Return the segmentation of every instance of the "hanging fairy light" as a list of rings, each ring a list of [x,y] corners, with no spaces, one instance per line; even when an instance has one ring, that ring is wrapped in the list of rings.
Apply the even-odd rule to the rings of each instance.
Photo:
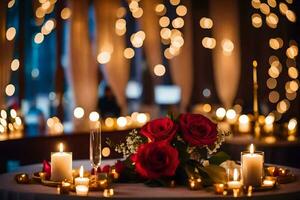
[[[7,5],[8,8],[12,8],[15,4],[15,0],[10,0]]]
[[[19,59],[14,59],[11,63],[11,70],[13,71],[17,71],[19,68],[20,64]]]
[[[15,92],[15,86],[12,84],[8,84],[5,89],[5,92],[7,96],[13,96]]]
[[[252,21],[252,25],[256,28],[260,28],[262,25],[262,19],[260,15],[256,13],[251,16]]]
[[[71,9],[67,7],[65,8],[63,8],[61,12],[61,18],[64,20],[66,20],[70,18],[72,13],[71,14]]]
[[[15,37],[16,33],[16,29],[13,27],[11,27],[7,29],[6,34],[6,38],[8,41],[12,41]]]
[[[202,17],[199,22],[201,28],[206,29],[211,29],[213,26],[213,22],[211,18],[203,17]]]
[[[134,49],[130,48],[126,48],[123,53],[123,54],[126,59],[130,59],[134,57],[135,53]]]
[[[100,52],[97,57],[97,61],[101,64],[105,64],[109,62],[111,58],[111,53],[107,51],[102,51],[104,52]]]

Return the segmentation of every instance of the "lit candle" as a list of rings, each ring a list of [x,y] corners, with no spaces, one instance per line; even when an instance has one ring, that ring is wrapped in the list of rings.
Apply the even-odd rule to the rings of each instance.
[[[241,115],[239,118],[239,132],[244,133],[246,133],[250,131],[250,127],[249,118],[247,115]]]
[[[104,197],[112,197],[114,195],[114,191],[111,187],[110,189],[104,189],[103,194]]]
[[[254,152],[254,146],[252,143],[250,146],[250,151],[242,152],[241,157],[242,176],[243,184],[247,186],[260,186],[262,182],[263,173],[264,153],[262,152]]]
[[[71,183],[64,181],[62,181],[62,183],[58,188],[58,193],[61,194],[69,194],[69,192],[71,189]]]
[[[239,177],[239,173],[237,169],[235,167],[233,174],[233,179],[232,181],[228,181],[227,184],[229,189],[239,189],[241,187],[241,183],[238,179]]]
[[[76,188],[76,194],[79,196],[87,196],[88,194],[88,190],[89,190],[88,186],[84,185],[77,185]]]
[[[197,190],[201,189],[201,184],[202,182],[200,178],[196,178],[196,179],[192,177],[190,178],[189,179],[189,188],[192,190]]]
[[[233,124],[236,122],[237,118],[237,116],[235,110],[231,109],[229,109],[226,113],[226,118],[228,122],[228,123]]]
[[[270,115],[266,117],[265,120],[264,131],[267,133],[272,133],[274,128],[273,129],[273,124],[275,119],[274,116]]]
[[[66,179],[68,180],[72,180],[72,153],[67,152],[63,152],[63,145],[64,144],[60,143],[59,148],[59,152],[52,153],[51,156],[51,180],[54,181],[62,181]]]
[[[263,186],[269,187],[273,187],[275,183],[275,181],[273,180],[264,180],[263,182]]]
[[[88,186],[89,184],[89,178],[85,177],[83,177],[84,173],[84,169],[82,165],[80,168],[79,177],[75,178],[75,186],[80,185],[84,185]]]
[[[221,183],[216,183],[218,184],[214,184],[215,193],[218,194],[223,194],[225,187],[225,185]]]

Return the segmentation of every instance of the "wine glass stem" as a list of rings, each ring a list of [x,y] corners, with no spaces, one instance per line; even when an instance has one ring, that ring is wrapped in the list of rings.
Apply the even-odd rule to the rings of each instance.
[[[98,170],[97,172],[98,168],[99,167],[94,167],[94,174],[97,182],[98,177],[97,174]]]

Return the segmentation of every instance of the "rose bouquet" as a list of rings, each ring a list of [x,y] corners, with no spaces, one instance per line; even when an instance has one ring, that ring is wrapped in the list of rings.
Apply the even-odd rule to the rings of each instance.
[[[202,185],[210,185],[214,182],[225,182],[225,169],[219,166],[219,165],[230,158],[225,152],[217,152],[224,140],[229,133],[220,130],[217,125],[204,116],[199,114],[181,114],[176,120],[169,117],[162,118],[153,120],[145,124],[139,131],[135,130],[130,132],[124,143],[115,145],[110,141],[106,142],[111,146],[113,146],[118,153],[122,153],[125,159],[123,162],[124,166],[120,174],[120,181],[129,182],[143,181],[147,184],[153,186],[166,186],[171,183],[182,184],[187,184],[189,179],[194,178],[201,179]]]

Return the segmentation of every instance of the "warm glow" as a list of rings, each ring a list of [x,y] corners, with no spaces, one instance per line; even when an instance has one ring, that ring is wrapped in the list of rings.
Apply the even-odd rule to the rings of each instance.
[[[269,94],[269,101],[272,103],[277,103],[279,101],[280,95],[277,91],[271,91]]]
[[[180,5],[176,8],[176,12],[178,16],[185,16],[187,14],[187,10],[186,6],[182,5]]]
[[[277,4],[276,0],[267,0],[268,5],[273,8],[275,8]]]
[[[178,29],[183,27],[184,26],[184,22],[183,18],[179,17],[178,17],[173,20],[172,21],[172,25],[173,27]]]
[[[294,67],[290,67],[288,70],[288,74],[290,78],[295,79],[299,78],[298,77],[298,69]]]
[[[283,40],[280,38],[271,38],[269,41],[269,45],[272,49],[277,50],[283,46]]]
[[[137,122],[143,124],[147,122],[147,115],[143,113],[138,113],[136,117]]]
[[[11,63],[11,70],[13,71],[17,71],[19,68],[20,64],[19,59],[14,59]]]
[[[160,34],[161,38],[166,39],[164,40],[170,39],[171,35],[171,30],[168,28],[162,28],[160,32]]]
[[[244,114],[240,116],[239,119],[239,123],[244,124],[248,124],[249,122],[249,117],[246,115]]]
[[[129,59],[133,58],[135,54],[134,49],[130,48],[126,48],[123,53],[123,54],[126,59]]]
[[[12,84],[8,84],[5,89],[5,92],[7,96],[13,96],[13,95],[15,92],[15,86]]]
[[[155,66],[154,69],[154,74],[157,76],[163,76],[164,75],[166,71],[165,67],[161,64],[159,64]]]
[[[235,167],[233,174],[233,179],[234,181],[238,181],[239,173],[237,169]]]
[[[260,28],[262,25],[262,19],[260,15],[256,13],[254,14],[253,14],[251,18],[252,20],[252,25],[256,28]]]
[[[268,71],[269,76],[273,78],[277,78],[280,74],[280,73],[279,69],[273,66],[271,66]]]
[[[34,42],[37,44],[38,44],[42,43],[44,39],[44,35],[41,33],[37,33],[34,38]]]
[[[50,8],[51,5],[49,1],[45,1],[47,2],[43,3],[41,7],[42,7],[42,9],[46,10]]]
[[[213,23],[212,19],[204,17],[201,18],[199,24],[200,22],[200,27],[204,29],[211,29],[213,27]]]
[[[22,121],[20,117],[16,117],[15,120],[16,123],[19,127],[22,123]]]
[[[100,117],[98,112],[94,111],[90,113],[89,116],[89,120],[94,122],[98,121]]]
[[[119,117],[117,120],[117,125],[122,128],[126,126],[127,125],[127,121],[126,117]]]
[[[266,3],[262,3],[260,6],[260,10],[263,14],[268,15],[270,12],[270,8]]]
[[[47,31],[51,32],[55,26],[55,22],[54,19],[51,19],[47,21],[44,25],[44,26],[46,30]]]
[[[231,109],[229,109],[226,113],[226,118],[231,120],[236,118],[236,114],[235,110]]]
[[[59,143],[59,152],[63,152],[64,148],[63,143]]]
[[[291,101],[296,99],[297,95],[297,93],[296,92],[292,93],[290,93],[286,92],[286,97],[288,100],[292,100]]]
[[[1,110],[1,114],[0,112],[1,116],[1,118],[6,119],[7,117],[7,112],[5,110]],[[2,124],[3,124],[3,123],[2,122]]]
[[[208,37],[204,37],[202,40],[202,43],[203,47],[210,49],[211,49],[215,48],[216,44],[216,40],[213,38]]]
[[[286,50],[286,54],[289,58],[294,59],[298,54],[298,47],[296,45],[292,45]]]
[[[297,125],[297,121],[294,117],[293,119],[290,119],[288,123],[288,130],[290,130],[291,131],[296,129]]]
[[[216,115],[219,119],[223,119],[224,118],[226,114],[226,110],[225,109],[221,107],[222,108],[218,108],[216,111]]]
[[[296,16],[294,12],[290,10],[287,10],[286,12],[286,16],[288,20],[292,22],[296,22]]]
[[[285,99],[283,100],[278,103],[276,108],[278,112],[282,114],[286,112],[288,110],[290,106],[290,102],[287,100]]]
[[[135,10],[132,12],[132,15],[133,17],[138,19],[138,18],[142,17],[143,13],[143,9],[141,8],[139,8]]]
[[[16,29],[13,27],[11,27],[7,29],[6,34],[6,39],[9,41],[13,40],[15,37],[16,33]]]
[[[71,9],[66,7],[67,8],[64,8],[61,12],[61,18],[65,20],[69,19],[71,16]]]
[[[274,89],[277,85],[277,80],[273,78],[269,78],[267,81],[267,87],[270,89]]]
[[[254,145],[252,143],[250,146],[250,150],[249,150],[252,155],[254,152]]]
[[[180,5],[180,0],[170,0],[170,4],[174,6],[178,5],[179,3]]]
[[[161,16],[165,14],[166,10],[165,6],[162,4],[157,4],[155,8],[155,12],[159,15]]]
[[[265,123],[266,125],[270,125],[274,123],[275,119],[274,115],[268,115],[265,119]]]
[[[82,165],[81,166],[79,171],[79,175],[82,179],[84,174],[84,169]]]
[[[97,57],[97,61],[101,64],[105,64],[109,62],[111,58],[111,53],[107,51],[102,51],[104,52],[99,53]]]
[[[102,154],[104,157],[108,157],[110,154],[110,148],[108,147],[104,147],[102,150]]]
[[[105,121],[105,126],[109,127],[113,127],[114,125],[114,119],[112,118],[106,118]]]
[[[76,107],[74,110],[73,114],[75,118],[80,119],[84,116],[84,109],[81,107]]]
[[[170,48],[166,48],[164,51],[164,54],[165,58],[170,59],[172,59],[174,57],[170,52]]]
[[[224,55],[228,55],[227,56],[231,55],[232,52],[234,48],[234,46],[233,42],[229,39],[223,39],[221,43]]]
[[[165,27],[169,26],[170,23],[170,19],[168,17],[164,16],[159,19],[159,24],[161,27]]]
[[[10,0],[8,3],[7,7],[10,8],[12,8],[14,6],[15,2],[15,0]]]
[[[267,25],[271,28],[276,28],[279,20],[277,15],[273,13],[270,13],[266,18]]]
[[[252,0],[251,3],[253,8],[258,9],[260,8],[260,3],[261,5],[260,0]]]
[[[116,16],[119,18],[123,18],[126,14],[126,8],[122,7],[121,7],[117,9]]]
[[[182,36],[180,35],[173,37],[171,35],[171,47],[173,47],[177,49],[181,48],[183,46],[184,42],[184,40]]]
[[[286,4],[284,3],[280,3],[279,5],[279,9],[281,13],[281,14],[285,15],[288,10],[288,8]]]
[[[210,112],[212,108],[210,104],[204,104],[203,107],[203,111],[207,113],[209,113]]]
[[[144,41],[146,36],[144,31],[139,31],[136,33],[131,35],[130,40],[133,46],[133,47],[138,48],[142,47]]]
[[[17,113],[15,109],[11,109],[10,111],[10,115],[12,118],[16,118],[17,117]]]

